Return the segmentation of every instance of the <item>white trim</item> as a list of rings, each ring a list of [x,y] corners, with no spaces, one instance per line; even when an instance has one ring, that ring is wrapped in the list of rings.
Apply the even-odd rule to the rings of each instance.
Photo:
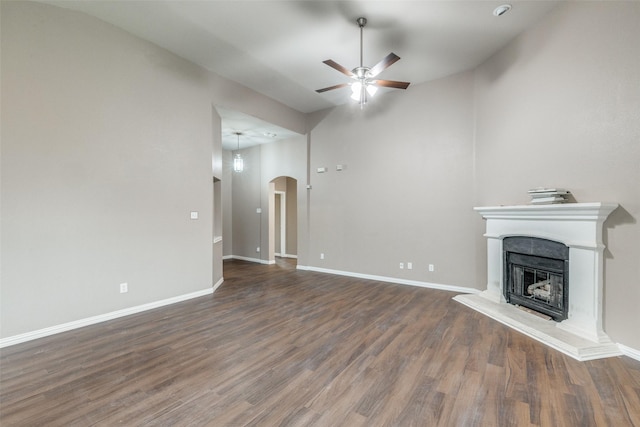
[[[227,256],[223,256],[222,259],[225,260],[233,259],[233,255],[225,255]]]
[[[287,254],[275,253],[274,255],[278,257],[285,258],[290,258],[297,259],[297,255]]]
[[[638,361],[640,361],[640,350],[634,349],[626,346],[622,344],[618,344],[618,346],[621,352],[625,355]]]
[[[268,265],[271,264],[275,264],[275,260],[271,261],[254,258],[247,257],[235,255],[230,255],[232,256],[224,257],[224,259],[235,259],[240,260],[257,263]]]
[[[214,245],[216,243],[222,242],[223,238],[222,236],[215,236],[213,241]]]
[[[605,221],[609,214],[618,207],[618,203],[610,203],[594,202],[592,203],[575,203],[536,205],[497,206],[489,207],[474,207],[473,209],[479,213],[486,219],[523,219],[538,220],[542,219],[549,220],[595,221]]]
[[[571,290],[568,294],[568,309],[567,318],[557,323],[557,327],[588,340],[608,346],[613,343],[604,331],[603,324],[604,266],[604,250],[603,237],[604,223],[608,215],[617,208],[619,204],[595,202],[593,203],[573,203],[542,205],[530,205],[487,207],[477,207],[473,208],[486,220],[487,254],[487,289],[482,295],[496,302],[507,304],[503,294],[504,280],[504,264],[503,239],[508,236],[518,235],[544,238],[563,243],[569,247],[569,275],[571,283]],[[504,310],[493,310],[493,316],[506,315]],[[541,331],[540,337],[548,336]],[[509,319],[505,319],[506,324],[511,324]]]
[[[9,346],[56,334],[122,317],[153,309],[191,299],[211,294],[222,282],[223,279],[210,288],[158,301],[119,310],[54,326],[41,329],[0,339],[0,348]]]
[[[280,196],[280,252],[286,254],[286,231],[287,227],[286,204],[286,192],[282,191],[274,191],[274,203],[275,201],[275,196],[278,195]]]
[[[225,282],[223,277],[211,287],[212,288],[133,307],[58,325],[9,337],[0,339],[0,348],[6,347],[87,326],[172,304],[214,293]],[[477,294],[482,291],[472,288],[438,284],[364,274],[307,266],[298,265],[297,269],[366,279],[436,289],[473,294]],[[559,346],[551,346],[558,350],[579,360],[590,360],[594,358],[608,357],[618,355],[614,353],[605,354],[588,354],[586,359],[583,354],[567,351]],[[640,361],[640,351],[617,343],[620,353],[633,359]],[[254,259],[235,256],[228,256],[224,259],[241,259],[265,264],[266,262],[261,260],[251,261]],[[532,334],[522,331],[521,332],[535,339],[539,339]],[[466,301],[460,301],[460,297],[454,297],[460,302],[471,307]]]
[[[448,285],[404,279],[351,272],[308,266],[304,266],[298,265],[296,269],[332,274],[371,280],[406,285],[456,292],[469,293],[476,294],[482,292],[477,289],[452,285]]]
[[[216,291],[220,285],[224,282],[224,277],[220,278],[218,282],[215,283],[212,287],[212,293]]]
[[[609,340],[597,342],[589,340],[558,327],[559,323],[552,320],[547,320],[521,310],[513,305],[494,301],[486,292],[475,295],[457,295],[453,299],[493,319],[573,358],[579,361],[585,361],[622,355],[618,345]]]

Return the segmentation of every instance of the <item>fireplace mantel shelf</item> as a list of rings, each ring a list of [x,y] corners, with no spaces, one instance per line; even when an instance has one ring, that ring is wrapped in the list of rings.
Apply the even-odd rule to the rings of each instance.
[[[593,249],[603,249],[602,236],[602,228],[604,222],[611,212],[617,208],[617,203],[573,203],[542,205],[519,205],[513,206],[479,207],[473,208],[488,221],[485,236],[489,238],[503,238],[509,236],[523,235],[548,239],[557,241],[571,247]]]
[[[614,203],[592,202],[594,203],[570,203],[539,205],[521,205],[505,206],[483,207],[475,207],[474,209],[486,219],[492,218],[493,219],[505,218],[518,219],[563,220],[604,221],[612,211],[618,207],[618,203]]]
[[[480,207],[473,208],[486,220],[487,256],[488,277],[486,290],[476,295],[459,295],[456,300],[567,354],[580,360],[619,355],[619,350],[603,331],[602,320],[604,245],[602,239],[603,225],[608,216],[619,206],[615,203],[589,203],[567,203],[563,204]],[[542,322],[506,303],[503,293],[503,239],[510,236],[526,236],[542,238],[560,242],[569,247],[569,274],[570,280],[568,318],[561,322]]]

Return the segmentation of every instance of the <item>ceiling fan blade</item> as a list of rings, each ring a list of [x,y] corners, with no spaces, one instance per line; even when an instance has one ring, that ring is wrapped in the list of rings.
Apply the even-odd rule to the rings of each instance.
[[[341,65],[330,59],[323,61],[323,63],[350,77],[352,77],[353,73],[349,70]]]
[[[343,84],[340,84],[316,90],[317,93],[321,93],[327,91],[337,89],[348,86],[350,84],[346,83],[341,83]]]
[[[400,89],[406,89],[410,84],[409,82],[405,82],[388,80],[377,80],[372,84],[375,86],[386,87]]]
[[[401,59],[401,58],[396,55],[392,52],[370,69],[370,74],[372,78],[377,75],[394,63]]]

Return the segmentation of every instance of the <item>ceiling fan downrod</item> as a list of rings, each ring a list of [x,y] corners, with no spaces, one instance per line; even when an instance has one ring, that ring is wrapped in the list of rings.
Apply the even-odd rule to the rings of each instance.
[[[352,70],[352,72],[357,79],[364,83],[364,80],[370,76],[370,68],[363,65],[363,29],[367,22],[367,18],[361,17],[356,20],[356,21],[360,28],[360,65]]]
[[[358,83],[356,85],[352,84],[353,95],[352,98],[357,99],[362,110],[367,102],[367,94],[368,78],[370,75],[370,68],[364,66],[363,55],[363,30],[367,22],[367,19],[363,17],[359,17],[356,21],[360,29],[360,65],[351,71]]]
[[[356,21],[359,26],[360,30],[360,68],[363,68],[363,29],[367,23],[367,19],[363,17],[359,17]]]
[[[343,83],[316,90],[319,93],[350,86],[353,92],[351,98],[359,102],[361,109],[367,101],[367,94],[373,96],[379,87],[384,87],[400,89],[406,89],[410,83],[398,81],[375,79],[378,74],[379,74],[401,58],[392,52],[371,68],[364,66],[363,49],[363,30],[368,20],[364,17],[360,17],[355,20],[360,29],[360,64],[355,69],[350,70],[330,59],[322,62],[345,75],[355,80],[355,82],[349,83]]]

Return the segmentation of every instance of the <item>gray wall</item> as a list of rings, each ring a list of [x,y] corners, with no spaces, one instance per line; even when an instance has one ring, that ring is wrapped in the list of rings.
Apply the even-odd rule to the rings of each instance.
[[[297,180],[296,197],[291,199],[297,203],[296,219],[299,230],[306,229],[306,189],[304,183],[306,179],[306,136],[302,135],[282,141],[248,148],[240,151],[244,159],[245,169],[240,173],[232,172],[232,211],[230,217],[225,217],[225,231],[231,222],[232,237],[224,236],[224,240],[232,239],[232,255],[264,261],[269,261],[269,189],[271,181],[279,177],[288,177]],[[299,250],[298,245],[306,243],[305,236],[297,235],[297,246],[286,246]],[[231,170],[231,164],[225,164],[227,169]],[[262,210],[261,214],[256,213],[257,208]],[[261,248],[260,253],[256,252],[257,247]]]
[[[298,264],[482,289],[486,279],[484,225],[472,206],[527,203],[526,189],[542,185],[569,187],[578,201],[614,201],[623,205],[606,224],[605,329],[615,341],[640,350],[636,311],[640,298],[640,143],[640,50],[640,4],[629,2],[585,2],[564,4],[476,70],[379,96],[363,110],[348,105],[307,117],[248,89],[211,74],[159,48],[85,15],[41,4],[2,2],[2,242],[1,337],[5,337],[204,289],[212,285],[213,188],[211,164],[216,165],[211,105],[234,109],[305,135],[307,118],[314,125],[308,137],[242,151],[248,167],[242,177],[229,172],[230,153],[222,154],[223,253],[256,258],[255,247],[262,246],[261,259],[267,259],[268,217],[254,210],[268,211],[268,183],[277,176],[290,176],[298,180]],[[312,190],[306,190],[307,155],[310,159]],[[118,283],[129,281],[130,293],[118,294]],[[399,270],[398,262],[413,262],[414,270]],[[199,221],[188,220],[191,209],[201,212]],[[326,174],[316,174],[316,167],[329,167]],[[334,170],[337,164],[347,165],[341,173]]]
[[[89,16],[52,6],[26,2],[1,2],[2,163],[0,336],[4,338],[208,289],[222,272],[213,272],[213,169],[221,170],[219,140],[215,139],[212,107],[223,105],[304,134],[306,116],[239,85],[212,74],[159,48]],[[119,283],[128,281],[129,293],[119,294]],[[199,220],[190,220],[190,211],[199,211]]]
[[[261,178],[262,182],[261,187],[263,194],[269,191],[269,183],[278,177],[285,176],[297,181],[297,185],[295,197],[289,197],[289,183],[287,189],[288,204],[292,201],[298,204],[299,209],[306,207],[307,193],[304,185],[307,167],[306,160],[307,151],[305,134],[273,144],[263,145],[261,149]],[[263,245],[267,248],[269,225],[269,219],[267,215],[261,217]],[[305,222],[300,220],[299,210],[296,214],[296,221],[299,229],[305,226]],[[263,213],[268,211],[268,200],[263,196]],[[298,236],[297,244],[304,244],[305,236]],[[287,242],[288,253],[294,246]],[[266,251],[263,256],[266,260]],[[288,233],[290,237],[293,233]]]
[[[622,205],[605,224],[605,329],[615,341],[640,350],[637,310],[640,299],[640,112],[640,2],[583,2],[563,4],[535,27],[520,36],[476,70],[429,83],[411,86],[407,91],[376,98],[362,111],[351,105],[313,115],[315,126],[311,132],[311,182],[314,186],[310,193],[309,266],[484,289],[486,285],[486,241],[483,236],[485,223],[471,210],[475,206],[528,203],[527,189],[539,186],[560,186],[572,190],[577,201],[615,201]],[[399,270],[398,263],[412,261],[414,270]],[[346,171],[336,172],[336,164],[347,164]],[[329,167],[326,174],[315,173],[317,167]],[[428,274],[427,263],[435,264],[436,271]]]
[[[311,132],[311,158],[310,225],[308,266],[427,282],[469,287],[477,286],[478,280],[475,274],[476,253],[473,243],[475,214],[472,209],[473,165],[473,73],[467,72],[448,78],[375,97],[363,110],[352,104],[334,109]],[[398,268],[400,262],[413,264],[412,270]],[[316,173],[319,167],[328,167],[327,173]],[[434,264],[435,272],[428,272],[428,264]],[[337,164],[345,166],[344,170],[336,171]],[[322,252],[326,259],[319,259]]]
[[[223,264],[222,260],[223,254],[223,242],[219,239],[222,237],[223,219],[222,193],[223,183],[221,180],[223,174],[222,165],[222,147],[221,118],[212,105],[212,127],[213,149],[212,163],[213,181],[213,203],[212,207],[213,237],[213,241],[212,245],[213,251],[213,267],[212,265],[213,276],[212,281],[215,285],[220,284],[223,279]]]
[[[640,4],[636,2],[581,2],[562,5],[537,27],[524,34],[476,70],[475,79],[476,105],[476,187],[474,204],[487,206],[528,203],[526,189],[538,186],[556,186],[569,188],[579,202],[603,201],[616,202],[621,205],[605,224],[605,329],[613,340],[640,350],[639,318],[637,313],[640,297],[640,122]],[[480,236],[482,229],[477,227],[475,235]]]
[[[244,160],[244,171],[232,173],[232,217],[233,255],[246,258],[261,259],[262,252],[268,247],[262,245],[261,228],[261,218],[263,214],[257,213],[257,209],[262,209],[266,218],[267,194],[262,192],[261,171],[261,152],[262,146],[239,150]],[[259,253],[256,249],[261,248]],[[263,209],[263,198],[265,207]],[[228,239],[223,236],[223,240]]]
[[[223,256],[228,257],[233,255],[233,228],[232,183],[233,171],[232,167],[233,157],[231,152],[226,150],[222,150],[223,167],[222,190],[222,213],[223,227],[222,231],[223,241]]]
[[[286,224],[286,243],[287,255],[297,255],[298,231],[298,223],[297,219],[298,213],[298,184],[304,186],[304,183],[298,183],[298,181],[288,177],[286,179],[286,192],[287,196],[286,203],[286,213],[287,217]]]

